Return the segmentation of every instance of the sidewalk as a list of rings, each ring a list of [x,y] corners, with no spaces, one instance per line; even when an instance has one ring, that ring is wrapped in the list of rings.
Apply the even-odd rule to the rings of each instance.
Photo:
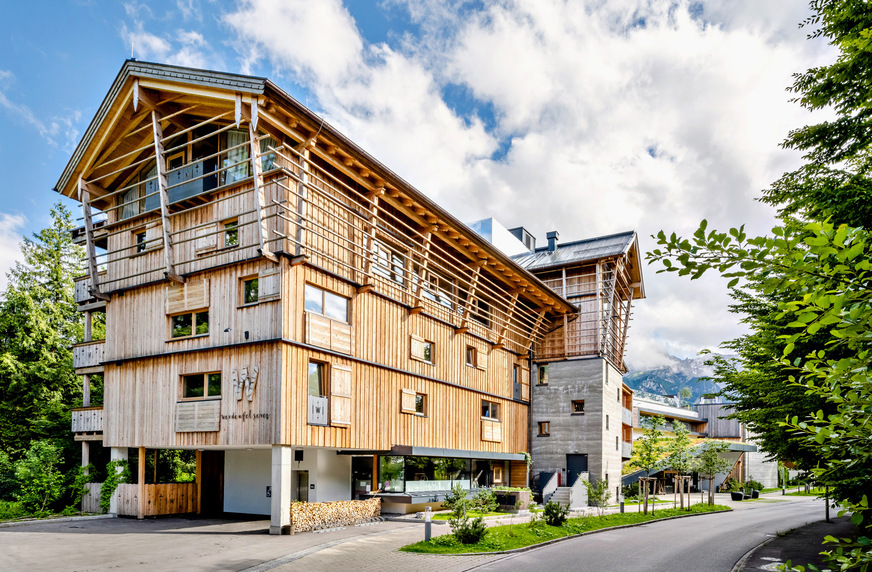
[[[776,536],[764,544],[758,547],[745,559],[744,564],[741,560],[733,570],[740,572],[752,572],[777,570],[777,566],[790,560],[793,565],[803,565],[808,569],[808,564],[813,564],[823,570],[825,563],[819,552],[829,547],[822,544],[825,536],[830,535],[837,537],[849,536],[857,529],[851,523],[849,517],[832,518],[832,522],[819,521],[791,531],[782,536]]]

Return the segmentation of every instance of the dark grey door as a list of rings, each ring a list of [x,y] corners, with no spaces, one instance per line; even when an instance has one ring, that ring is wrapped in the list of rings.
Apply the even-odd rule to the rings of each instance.
[[[588,472],[588,454],[567,454],[567,485],[572,486],[578,477],[579,473]]]
[[[296,485],[297,483],[295,498],[294,500],[304,502],[308,502],[309,486],[308,471],[295,471],[296,475]]]

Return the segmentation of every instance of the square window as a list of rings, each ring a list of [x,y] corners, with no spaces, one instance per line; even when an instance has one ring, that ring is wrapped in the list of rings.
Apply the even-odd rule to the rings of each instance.
[[[475,347],[471,346],[467,346],[465,354],[465,362],[467,366],[477,367],[477,351]]]
[[[223,225],[224,231],[224,248],[235,247],[239,245],[239,229],[237,220],[225,221]]]
[[[550,436],[550,421],[539,421],[538,424],[538,436]]]
[[[499,420],[499,403],[483,400],[482,399],[481,406],[481,417],[495,420]]]
[[[306,284],[304,288],[304,296],[305,300],[304,307],[306,312],[321,315],[334,320],[349,323],[349,299],[325,290],[310,284]]]
[[[252,304],[258,302],[258,278],[243,279],[243,304]]]
[[[548,373],[549,365],[538,365],[538,385],[548,385]]]
[[[584,400],[574,400],[571,402],[572,410],[572,415],[584,415]]]

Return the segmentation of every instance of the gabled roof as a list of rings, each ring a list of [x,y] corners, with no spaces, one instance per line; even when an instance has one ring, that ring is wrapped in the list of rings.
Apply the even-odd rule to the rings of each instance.
[[[621,233],[581,240],[569,243],[557,244],[557,248],[553,251],[549,251],[547,246],[538,248],[534,251],[516,255],[512,257],[518,264],[530,271],[540,270],[552,267],[559,267],[617,256],[627,253],[636,241],[636,234],[634,230]]]

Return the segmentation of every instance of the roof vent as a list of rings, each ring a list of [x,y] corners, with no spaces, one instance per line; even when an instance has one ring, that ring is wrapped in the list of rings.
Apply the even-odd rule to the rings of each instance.
[[[556,231],[552,231],[547,233],[546,237],[548,242],[548,251],[553,253],[556,249],[557,245],[557,241],[559,237],[559,233]]]

